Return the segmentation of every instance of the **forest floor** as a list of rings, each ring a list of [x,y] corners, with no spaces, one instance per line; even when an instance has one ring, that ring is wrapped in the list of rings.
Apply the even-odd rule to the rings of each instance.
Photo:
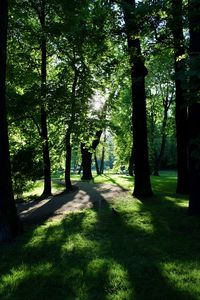
[[[74,182],[73,186],[74,190],[70,192],[57,192],[51,197],[45,199],[32,201],[23,203],[18,203],[17,208],[20,218],[25,225],[38,225],[42,223],[47,220],[62,219],[66,216],[67,213],[81,210],[94,207],[100,210],[104,206],[105,202],[110,202],[114,199],[125,196],[131,192],[117,185],[105,183],[100,184],[96,184],[91,182],[80,182]]]
[[[100,176],[94,177],[94,183],[74,181],[74,192],[55,195],[48,199],[31,201],[35,189],[29,197],[29,202],[18,204],[18,209],[25,226],[24,232],[11,243],[0,246],[0,300],[7,300],[64,300],[161,300],[200,300],[200,245],[199,241],[200,223],[199,217],[190,216],[187,212],[188,208],[188,197],[176,194],[176,176],[168,172],[151,178],[154,196],[148,199],[134,198],[131,194],[133,187],[133,178],[128,176],[107,174]],[[59,181],[57,187],[60,192],[63,188]],[[42,186],[42,182],[38,182],[36,187]],[[28,223],[34,226],[26,226]]]

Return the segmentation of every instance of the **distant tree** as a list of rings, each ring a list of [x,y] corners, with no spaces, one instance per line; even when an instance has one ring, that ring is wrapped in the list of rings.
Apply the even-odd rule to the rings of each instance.
[[[83,174],[81,178],[83,180],[89,180],[93,179],[91,168],[92,160],[92,155],[95,151],[100,141],[101,133],[102,135],[102,130],[98,130],[95,134],[93,139],[91,143],[92,144],[88,146],[86,143],[81,143],[82,164],[82,168]]]
[[[189,212],[192,214],[200,214],[200,199],[199,194],[200,172],[200,76],[199,78],[200,70],[200,1],[190,0],[189,3],[189,18],[190,40],[189,54],[190,58],[190,68],[189,72],[190,78],[190,90],[189,113],[189,174],[190,178],[189,199]]]
[[[10,160],[9,152],[8,135],[6,105],[5,89],[6,73],[6,51],[7,35],[8,13],[8,0],[2,0],[0,3],[0,42],[1,40],[0,47],[0,129],[1,127],[0,134],[0,242],[9,240],[15,236],[19,231],[19,224],[13,195],[11,175]]]
[[[147,104],[148,126],[149,139],[150,159],[152,174],[158,176],[164,157],[169,156],[166,150],[167,143],[168,137],[174,136],[174,124],[175,120],[174,111],[174,83],[171,77],[174,75],[173,66],[173,61],[170,49],[162,49],[161,53],[154,53],[148,60],[148,65],[149,73],[146,80],[147,84]]]

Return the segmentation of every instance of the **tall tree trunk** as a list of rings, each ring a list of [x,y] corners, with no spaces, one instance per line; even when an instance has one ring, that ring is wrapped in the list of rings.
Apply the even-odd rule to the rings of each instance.
[[[82,166],[83,174],[81,178],[83,180],[89,180],[93,179],[92,174],[91,168],[92,160],[92,154],[96,149],[100,141],[101,133],[102,135],[102,130],[96,131],[95,138],[92,143],[91,147],[88,148],[84,143],[81,143],[82,164]]]
[[[74,77],[72,86],[71,103],[71,118],[69,122],[66,134],[66,154],[65,173],[65,184],[66,190],[71,190],[73,189],[71,181],[71,151],[72,153],[71,146],[71,137],[72,129],[74,125],[75,117],[75,108],[76,94],[76,90],[78,79],[78,71],[75,64],[76,58],[74,52]]]
[[[41,27],[42,31],[41,46],[41,54],[42,58],[41,67],[41,98],[42,102],[41,107],[41,135],[42,143],[43,159],[44,181],[44,185],[43,196],[50,196],[51,194],[51,168],[49,152],[48,132],[47,125],[47,117],[45,108],[46,92],[47,62],[47,57],[45,29],[45,11],[46,1],[42,0],[40,19]]]
[[[81,179],[84,180],[91,180],[93,179],[92,174],[91,168],[92,160],[92,154],[89,149],[84,145],[86,144],[81,143],[81,147],[82,163],[82,169],[83,173]]]
[[[200,67],[200,1],[190,0],[189,3],[189,10],[190,32],[190,47],[189,51],[190,57],[190,92],[189,115],[189,179],[190,177],[189,186],[189,212],[192,214],[200,214],[200,199],[199,195],[200,173],[200,109],[200,81],[199,77]]]
[[[152,195],[152,191],[151,187],[148,155],[147,132],[146,104],[145,85],[145,77],[148,73],[144,63],[141,51],[140,41],[138,37],[137,39],[139,29],[138,31],[137,19],[134,15],[136,9],[135,5],[135,1],[129,0],[125,0],[123,6],[124,14],[124,18],[126,26],[127,37],[128,41],[128,46],[130,57],[131,72],[132,88],[132,105],[133,139],[134,155],[135,163],[135,184],[134,188],[133,195],[139,197],[147,197]]]
[[[129,176],[133,176],[134,174],[134,149],[132,144],[131,154],[130,155],[129,162],[128,173],[129,171]]]
[[[104,146],[106,142],[106,132],[104,129],[104,136],[103,141],[104,143],[102,149],[101,161],[100,166],[100,174],[103,174],[104,172],[104,168],[105,154],[105,147]]]
[[[70,173],[71,175],[71,147],[70,136],[71,136],[70,132],[67,132],[66,137],[66,142],[65,140],[66,146],[66,152],[65,169],[65,187],[67,191],[69,191],[73,189],[71,182]]]
[[[174,56],[175,66],[175,75],[176,97],[176,127],[177,149],[177,176],[178,174],[177,183],[177,187],[176,191],[183,194],[188,193],[189,186],[188,169],[188,115],[187,111],[186,88],[185,89],[186,83],[184,78],[185,74],[185,60],[184,56],[185,52],[183,30],[183,23],[182,18],[183,14],[182,7],[182,0],[172,0],[172,22],[171,27],[173,35],[174,43],[174,50],[175,58]]]
[[[19,231],[19,225],[16,208],[13,195],[11,175],[10,158],[9,152],[8,133],[6,110],[5,86],[6,76],[6,51],[7,35],[8,13],[8,1],[5,0],[0,2],[0,61],[0,129],[1,127],[0,134],[0,242],[8,241],[14,237]]]
[[[100,169],[100,174],[103,174],[104,172],[104,166],[105,152],[105,148],[103,145],[102,152],[101,160]]]
[[[99,168],[97,157],[96,152],[95,152],[94,156],[95,160],[95,164],[97,175],[100,175],[101,174]]]

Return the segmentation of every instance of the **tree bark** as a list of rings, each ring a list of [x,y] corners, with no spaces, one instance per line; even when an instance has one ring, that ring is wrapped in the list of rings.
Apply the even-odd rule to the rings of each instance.
[[[83,174],[81,178],[83,180],[92,180],[93,178],[91,169],[92,159],[92,154],[98,145],[100,141],[101,133],[102,135],[102,130],[100,130],[96,132],[95,138],[92,143],[91,147],[88,148],[84,143],[81,143],[82,164],[82,168]]]
[[[131,152],[129,160],[129,167],[128,168],[129,176],[133,176],[134,174],[134,150],[133,145],[131,151]]]
[[[189,213],[193,214],[200,215],[200,199],[199,195],[200,173],[200,108],[200,81],[199,77],[200,65],[200,5],[199,1],[191,0],[189,3],[189,13],[190,35],[190,47],[189,51],[190,59],[190,92],[189,115],[189,179]]]
[[[75,108],[76,94],[76,90],[78,79],[78,71],[75,64],[76,59],[75,58],[75,53],[74,56],[74,77],[72,86],[71,107],[71,117],[68,126],[66,134],[66,154],[65,173],[65,184],[66,190],[73,190],[72,184],[71,181],[71,154],[72,150],[71,143],[71,135],[74,124],[75,118]]]
[[[0,242],[9,241],[19,233],[19,225],[12,187],[11,172],[10,159],[8,137],[7,115],[6,110],[6,99],[5,95],[6,91],[5,85],[6,79],[6,53],[7,35],[8,13],[8,1],[5,0],[0,2],[0,42],[1,40],[0,49],[0,109],[0,169]]]
[[[145,197],[152,196],[152,192],[150,178],[148,155],[147,132],[146,106],[145,83],[145,77],[148,73],[144,63],[141,51],[140,41],[138,37],[137,39],[138,31],[137,18],[133,15],[136,9],[135,6],[135,1],[130,0],[126,0],[123,5],[124,17],[126,29],[130,59],[131,70],[132,92],[132,104],[133,140],[134,153],[135,167],[135,184],[134,188],[133,195],[137,197]]]
[[[100,174],[103,174],[104,172],[104,168],[105,154],[105,149],[104,145],[106,142],[106,132],[104,129],[104,136],[103,141],[104,143],[102,149],[101,161],[100,166]]]
[[[99,168],[98,162],[96,154],[96,151],[94,155],[95,160],[95,164],[97,175],[100,175],[101,174]]]
[[[182,0],[172,0],[172,22],[171,26],[174,42],[174,55],[175,75],[176,97],[176,114],[175,112],[176,120],[176,128],[177,150],[177,193],[185,194],[188,193],[189,186],[188,169],[188,115],[187,111],[188,109],[187,105],[186,90],[186,83],[184,78],[185,76],[185,57],[184,59],[185,51],[183,31],[183,23],[182,18],[183,14],[182,7]]]
[[[82,143],[81,142],[81,147],[82,163],[82,169],[83,173],[81,179],[82,180],[92,180],[93,178],[91,169],[92,159],[92,154],[88,148],[84,146],[86,145]]]
[[[73,188],[71,182],[70,173],[71,175],[71,147],[70,136],[71,136],[70,132],[67,132],[66,137],[66,152],[65,169],[65,187],[67,191],[73,190]]]
[[[46,1],[42,0],[41,9],[41,13],[39,17],[42,31],[41,46],[41,54],[42,58],[41,67],[41,102],[42,100],[41,109],[41,132],[42,146],[43,156],[44,188],[43,193],[42,195],[46,197],[51,195],[51,167],[49,151],[48,131],[47,124],[47,117],[45,107],[46,93],[46,89],[47,67],[47,55],[45,29],[46,25],[45,24],[45,11]]]
[[[100,174],[103,174],[104,172],[104,166],[105,152],[105,148],[103,145],[102,152],[101,160],[100,169]]]

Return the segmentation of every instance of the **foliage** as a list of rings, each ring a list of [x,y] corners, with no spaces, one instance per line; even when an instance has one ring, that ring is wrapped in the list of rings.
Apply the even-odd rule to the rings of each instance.
[[[28,147],[24,147],[18,150],[11,158],[11,162],[13,181],[13,186],[14,194],[15,194],[17,198],[21,197],[24,192],[28,190],[32,187],[34,181],[35,181],[42,176],[42,165],[41,161],[38,161],[36,156],[35,149],[30,146]]]

